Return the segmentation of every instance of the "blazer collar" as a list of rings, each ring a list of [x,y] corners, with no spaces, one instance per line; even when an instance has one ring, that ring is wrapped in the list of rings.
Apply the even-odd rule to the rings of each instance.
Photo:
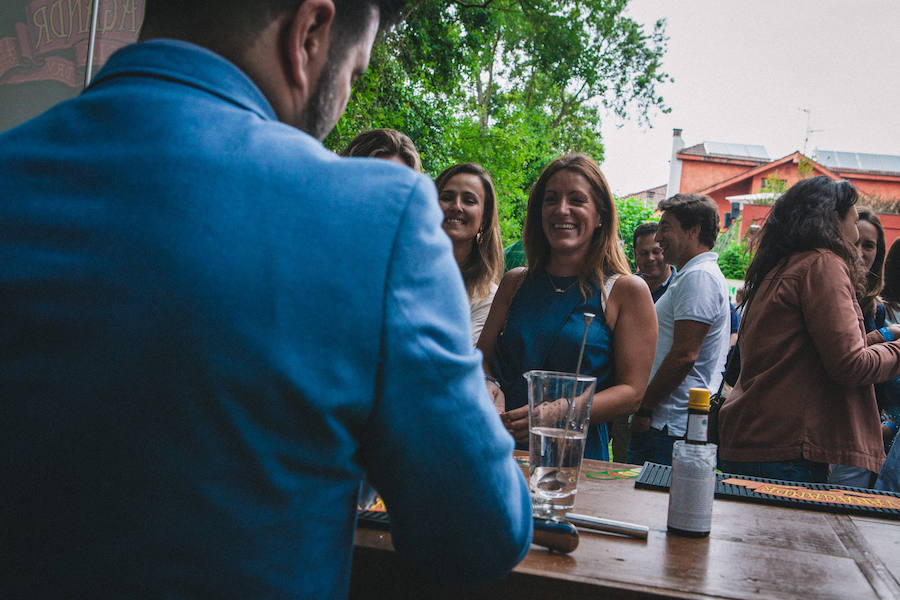
[[[235,65],[223,57],[203,47],[185,41],[166,39],[155,39],[124,47],[113,54],[85,91],[98,87],[111,80],[122,77],[149,77],[182,83],[208,92],[249,110],[267,120],[277,120],[272,106],[252,80]]]

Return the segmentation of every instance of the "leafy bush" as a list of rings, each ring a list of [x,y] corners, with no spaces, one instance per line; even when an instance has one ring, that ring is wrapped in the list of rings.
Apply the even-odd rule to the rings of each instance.
[[[718,254],[718,264],[725,277],[729,279],[743,280],[747,269],[752,259],[752,254],[746,241],[739,239],[742,216],[739,216],[728,229],[718,234],[715,244],[712,250]]]
[[[752,257],[746,244],[743,243],[731,242],[719,253],[718,260],[718,264],[725,278],[730,279],[743,280],[747,269],[751,261]]]
[[[635,268],[632,239],[634,230],[641,224],[648,221],[659,221],[659,216],[655,208],[646,202],[632,197],[627,198],[619,198],[615,200],[619,221],[619,237],[624,243],[624,250],[633,271]]]

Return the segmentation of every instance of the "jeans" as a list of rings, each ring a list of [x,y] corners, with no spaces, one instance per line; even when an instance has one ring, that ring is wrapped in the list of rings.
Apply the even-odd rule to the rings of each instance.
[[[632,432],[628,447],[627,458],[627,463],[642,465],[647,461],[671,466],[672,450],[674,442],[683,438],[668,435],[668,429],[666,425],[662,430],[651,428],[645,432]]]
[[[874,489],[895,492],[900,492],[900,443],[894,443],[891,448],[889,453],[876,482]]]
[[[831,464],[831,473],[828,478],[828,483],[831,484],[862,488],[871,488],[874,484],[875,478],[877,474],[862,468],[844,465]]]
[[[796,460],[772,462],[744,462],[719,460],[719,467],[724,473],[799,482],[812,483],[827,483],[828,471],[828,464],[815,462],[800,458]]]

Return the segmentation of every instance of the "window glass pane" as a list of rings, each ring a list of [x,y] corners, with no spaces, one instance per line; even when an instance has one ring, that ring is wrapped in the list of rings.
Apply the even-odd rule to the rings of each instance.
[[[39,114],[55,104],[80,93],[84,84],[91,20],[92,0],[0,0],[0,130],[5,130]],[[93,61],[95,74],[115,50],[136,40],[144,12],[144,0],[100,0],[97,16],[97,34]]]

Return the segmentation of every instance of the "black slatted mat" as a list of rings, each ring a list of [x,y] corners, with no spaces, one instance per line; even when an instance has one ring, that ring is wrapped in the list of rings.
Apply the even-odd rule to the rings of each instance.
[[[715,497],[726,499],[838,513],[863,515],[900,520],[900,494],[889,492],[838,485],[803,483],[739,475],[716,473]],[[665,491],[669,489],[671,466],[648,462],[643,465],[640,475],[635,482],[635,488]]]
[[[359,510],[357,512],[357,517],[358,525],[363,527],[386,530],[390,530],[390,517],[388,513],[383,511]]]

